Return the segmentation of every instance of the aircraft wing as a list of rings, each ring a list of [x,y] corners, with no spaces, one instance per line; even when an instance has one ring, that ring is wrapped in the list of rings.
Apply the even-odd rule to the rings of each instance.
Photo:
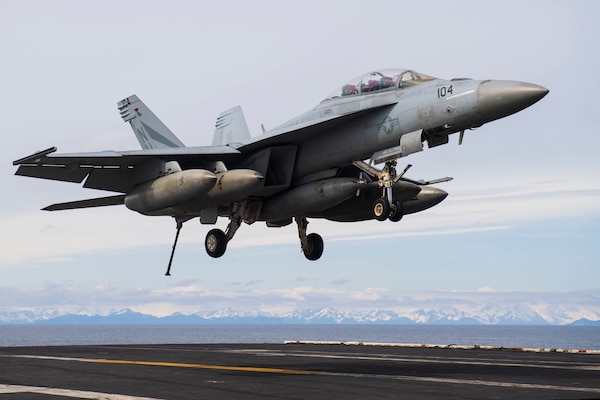
[[[308,138],[334,128],[362,115],[395,105],[389,101],[361,109],[348,110],[341,114],[327,114],[320,118],[277,128],[244,144],[240,144],[192,147],[151,148],[131,151],[111,151],[55,154],[57,148],[53,147],[14,161],[12,165],[19,166],[15,175],[78,183],[85,181],[82,187],[122,193],[127,193],[133,189],[136,180],[131,179],[131,175],[136,166],[152,159],[166,161],[177,161],[183,169],[202,168],[211,162],[218,161],[228,162],[237,160],[243,156],[266,147],[287,144],[297,144]]]
[[[127,151],[108,151],[87,153],[53,154],[58,150],[54,147],[33,154],[13,162],[14,166],[19,166],[15,175],[70,182],[81,183],[85,179],[84,187],[123,193],[129,192],[133,187],[133,182],[130,178],[133,170],[136,166],[152,159],[167,161],[178,161],[183,168],[191,168],[215,161],[224,161],[235,158],[240,155],[239,151],[228,146],[207,146],[205,147],[189,147]]]

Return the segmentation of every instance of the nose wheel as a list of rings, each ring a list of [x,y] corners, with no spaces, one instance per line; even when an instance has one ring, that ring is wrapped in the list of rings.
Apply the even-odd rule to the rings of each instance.
[[[398,201],[393,201],[390,205],[390,203],[386,197],[383,197],[378,199],[374,202],[372,211],[374,216],[376,220],[380,221],[384,221],[388,219],[393,222],[397,222],[401,220],[404,214],[404,211],[402,203]]]
[[[379,221],[383,221],[389,217],[391,207],[389,201],[384,197],[379,198],[374,202],[372,211],[375,218]]]
[[[412,166],[409,164],[399,176],[396,171],[396,160],[391,160],[386,162],[382,170],[378,171],[362,162],[356,162],[353,164],[367,172],[370,172],[378,178],[378,183],[382,190],[382,197],[377,199],[373,204],[372,211],[374,218],[379,221],[383,221],[387,219],[393,222],[397,222],[401,220],[404,214],[404,210],[401,202],[393,199],[393,186],[408,170]]]
[[[402,203],[398,201],[394,201],[391,205],[390,207],[389,220],[393,222],[397,222],[401,220],[404,214],[404,209]]]

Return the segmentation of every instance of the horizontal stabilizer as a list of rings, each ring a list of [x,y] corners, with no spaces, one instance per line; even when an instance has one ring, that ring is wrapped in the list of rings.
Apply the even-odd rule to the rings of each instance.
[[[87,208],[107,206],[120,205],[124,204],[125,195],[118,195],[114,196],[98,198],[82,200],[70,202],[54,204],[44,208],[43,210],[48,211],[56,211],[74,209]]]

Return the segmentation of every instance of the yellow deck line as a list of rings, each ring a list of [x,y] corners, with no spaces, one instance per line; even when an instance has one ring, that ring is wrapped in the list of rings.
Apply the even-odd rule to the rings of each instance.
[[[253,372],[262,373],[275,373],[293,375],[309,375],[314,373],[310,371],[283,369],[277,368],[255,367],[231,366],[216,365],[184,363],[159,362],[147,361],[120,360],[102,359],[82,359],[81,361],[92,363],[121,364],[130,365],[140,365],[166,367],[189,368],[231,371]]]

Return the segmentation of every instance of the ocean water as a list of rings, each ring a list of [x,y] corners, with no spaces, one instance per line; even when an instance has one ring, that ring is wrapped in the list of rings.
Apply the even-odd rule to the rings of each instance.
[[[485,346],[600,350],[600,327],[592,326],[500,326],[478,325],[445,326],[441,325],[260,325],[9,325],[0,325],[0,347],[65,345],[130,344],[200,344],[223,343],[282,343],[287,340],[330,341],[355,341],[385,343],[403,343],[453,345],[474,345]]]

